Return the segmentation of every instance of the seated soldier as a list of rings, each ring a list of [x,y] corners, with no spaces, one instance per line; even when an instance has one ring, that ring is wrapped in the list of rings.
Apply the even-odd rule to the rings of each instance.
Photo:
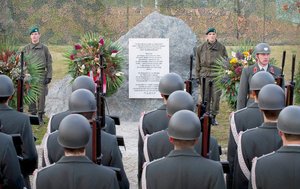
[[[204,188],[207,189],[225,189],[225,182],[222,167],[220,163],[203,157],[194,150],[196,144],[201,132],[201,127],[200,120],[194,112],[187,110],[182,110],[175,113],[170,119],[167,132],[171,143],[174,144],[174,149],[166,157],[151,162],[146,165],[143,171],[142,180],[142,188],[147,189],[161,188],[184,189]]]
[[[172,151],[174,147],[172,143],[170,143],[168,135],[167,130],[163,130],[152,134],[151,135],[147,135],[144,144],[144,155],[147,162],[164,157]],[[183,110],[187,110],[194,111],[194,102],[192,96],[188,93],[184,91],[174,91],[169,97],[167,101],[167,113],[170,117],[178,111]],[[210,159],[214,160],[219,161],[220,159],[219,149],[217,141],[215,138],[211,137],[210,140]],[[201,154],[202,144],[202,134],[201,134],[195,146],[195,151]]]
[[[100,165],[94,164],[85,154],[85,148],[89,141],[90,140],[91,132],[89,121],[83,116],[78,114],[67,115],[61,122],[58,133],[58,142],[64,149],[64,156],[62,156],[60,160],[51,166],[46,167],[37,172],[34,178],[35,189],[58,189],[56,188],[71,189],[77,188],[84,189],[108,189],[115,189],[119,188],[115,172],[108,168]]]
[[[102,156],[101,163],[106,166],[109,166],[119,168],[120,170],[121,177],[119,181],[120,188],[124,188],[125,189],[129,188],[129,182],[125,172],[122,160],[122,155],[117,143],[117,139],[115,135],[112,135],[101,130],[101,148]],[[95,113],[97,109],[96,104],[96,100],[93,93],[88,90],[84,89],[78,89],[71,94],[69,101],[69,109],[71,113],[76,113],[81,114],[84,116],[92,123],[94,119]],[[63,155],[63,151],[62,147],[58,144],[57,139],[59,135],[58,131],[51,133],[47,136],[43,142],[44,148],[44,164],[49,165],[58,161]],[[86,154],[92,161],[92,154],[93,150],[92,146],[92,142],[91,138],[86,147]]]

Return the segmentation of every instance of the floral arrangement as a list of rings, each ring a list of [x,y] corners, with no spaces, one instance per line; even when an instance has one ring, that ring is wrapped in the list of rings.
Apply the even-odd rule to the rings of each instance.
[[[216,65],[213,69],[216,73],[217,77],[215,79],[216,86],[220,89],[227,102],[233,110],[236,109],[237,97],[240,79],[242,72],[243,68],[251,65],[255,64],[255,59],[252,55],[253,52],[252,47],[247,46],[245,47],[239,47],[235,50],[231,52],[231,57],[225,58],[221,58],[217,60]]]
[[[24,56],[24,65],[23,69],[24,85],[24,97],[23,99],[24,105],[28,105],[36,100],[40,93],[40,85],[43,73],[43,67],[41,63],[37,62],[37,59],[33,58],[31,54]],[[0,74],[4,74],[11,78],[15,85],[15,89],[17,92],[17,84],[21,74],[20,53],[15,47],[10,47],[8,44],[2,43],[0,50]],[[9,105],[14,108],[18,107],[17,106],[17,97],[16,92]]]
[[[115,43],[108,39],[104,40],[104,39],[101,35],[94,33],[87,33],[81,37],[80,42],[74,45],[73,49],[69,51],[64,55],[68,62],[68,71],[71,76],[75,78],[81,75],[87,75],[93,78],[96,83],[100,77],[100,65],[99,56],[100,52],[103,56],[104,62],[104,85],[106,85],[106,95],[109,96],[116,92],[123,82],[124,79],[123,74],[121,71],[124,59],[121,53],[122,49],[119,44]]]

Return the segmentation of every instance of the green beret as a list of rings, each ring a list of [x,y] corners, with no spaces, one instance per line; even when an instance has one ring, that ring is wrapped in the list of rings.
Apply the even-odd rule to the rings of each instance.
[[[211,32],[212,32],[216,33],[216,29],[214,28],[208,28],[207,33],[206,31],[206,35]]]
[[[34,27],[30,29],[30,35],[35,32],[39,32],[39,28],[38,27]]]

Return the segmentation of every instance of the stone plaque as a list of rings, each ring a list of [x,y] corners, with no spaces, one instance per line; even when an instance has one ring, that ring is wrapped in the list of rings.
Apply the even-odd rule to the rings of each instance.
[[[159,81],[162,76],[169,72],[169,38],[130,38],[129,41],[129,98],[161,98],[158,88]]]

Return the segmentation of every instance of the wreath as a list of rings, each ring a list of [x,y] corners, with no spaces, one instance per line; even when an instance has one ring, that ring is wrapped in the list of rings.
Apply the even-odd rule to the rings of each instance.
[[[103,81],[106,86],[107,91],[105,92],[107,96],[109,96],[115,93],[124,81],[124,77],[122,72],[121,72],[124,59],[123,55],[121,54],[122,50],[121,46],[119,44],[115,43],[108,39],[104,40],[102,36],[96,33],[87,33],[82,36],[79,43],[75,44],[72,49],[67,52],[64,56],[68,62],[68,72],[74,79],[81,75],[85,75],[89,76],[94,79],[95,83],[100,77],[100,67],[99,56],[100,52],[103,56],[104,62],[104,81]]]
[[[23,69],[24,83],[23,90],[24,88],[24,97],[23,99],[24,105],[28,105],[36,101],[40,93],[42,76],[44,71],[42,63],[38,62],[38,60],[31,55],[33,54],[24,55],[24,65]],[[11,46],[7,43],[2,43],[0,47],[0,74],[4,74],[11,78],[13,82],[15,87],[15,91],[17,91],[17,86],[18,80],[21,75],[21,71],[20,56],[21,52],[15,47]],[[14,95],[12,99],[9,103],[10,107],[17,108],[17,95]]]

